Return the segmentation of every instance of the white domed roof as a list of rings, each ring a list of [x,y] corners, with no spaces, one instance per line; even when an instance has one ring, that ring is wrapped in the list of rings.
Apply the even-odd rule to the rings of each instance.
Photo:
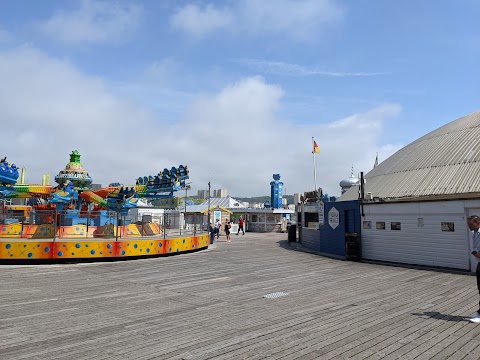
[[[418,139],[401,149],[381,163],[365,175],[365,192],[371,192],[373,197],[386,198],[396,198],[464,194],[480,193],[480,110],[447,124]],[[342,196],[341,200],[349,200],[358,198],[356,187],[351,189]]]
[[[340,183],[340,186],[343,187],[350,187],[354,185],[358,185],[359,183],[359,179],[352,174],[350,177],[350,178],[342,180]]]

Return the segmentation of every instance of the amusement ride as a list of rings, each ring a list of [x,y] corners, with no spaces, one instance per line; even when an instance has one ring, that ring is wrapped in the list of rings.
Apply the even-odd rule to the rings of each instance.
[[[73,259],[107,257],[111,258],[130,256],[134,257],[182,252],[200,249],[209,246],[208,234],[166,239],[162,224],[151,221],[127,224],[119,219],[128,215],[129,210],[137,207],[140,198],[157,199],[173,198],[175,192],[185,188],[189,173],[187,166],[182,165],[161,171],[157,175],[139,177],[134,185],[127,186],[117,183],[112,183],[107,187],[93,190],[91,177],[81,164],[79,151],[75,150],[70,154],[70,162],[54,177],[58,186],[24,184],[24,173],[14,164],[8,162],[6,157],[0,160],[0,200],[3,204],[0,213],[0,260]],[[10,217],[4,202],[15,198],[28,199],[29,208],[28,217]]]

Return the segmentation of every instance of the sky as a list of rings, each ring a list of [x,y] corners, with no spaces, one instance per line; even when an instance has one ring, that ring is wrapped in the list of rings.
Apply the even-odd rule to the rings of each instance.
[[[41,183],[42,174],[50,173],[52,178],[67,165],[72,150],[80,151],[82,163],[95,182],[106,186],[113,181],[132,186],[138,177],[158,174],[161,170],[182,164],[189,166],[192,191],[207,189],[210,180],[212,189],[227,189],[229,195],[240,197],[268,195],[273,174],[280,174],[287,194],[310,191],[315,187],[312,136],[322,151],[315,156],[316,184],[330,195],[340,195],[339,182],[352,174],[367,173],[372,169],[377,152],[380,162],[416,139],[458,118],[480,109],[480,2],[476,0],[409,0],[399,1],[357,0],[115,1],[75,0],[71,1],[1,0],[0,5],[0,156],[26,169],[27,183]]]

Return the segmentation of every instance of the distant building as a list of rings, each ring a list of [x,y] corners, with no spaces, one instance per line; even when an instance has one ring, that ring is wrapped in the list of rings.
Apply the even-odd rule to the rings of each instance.
[[[290,221],[294,213],[294,209],[283,209],[263,208],[263,203],[261,208],[248,208],[239,201],[230,197],[224,198],[210,198],[210,204],[208,200],[199,205],[187,205],[186,210],[186,214],[187,218],[195,214],[208,214],[209,204],[210,206],[210,219],[214,219],[215,211],[219,213],[223,224],[227,219],[233,221],[231,232],[237,233],[238,220],[241,216],[246,221],[245,226],[245,231],[256,232],[273,232],[286,231],[287,222]]]
[[[228,197],[228,193],[226,189],[219,189],[217,190],[213,190],[213,193],[211,194],[211,198],[224,198]],[[208,199],[208,190],[198,190],[197,197],[200,199],[204,199],[204,200]]]
[[[200,212],[207,209],[210,203],[210,207],[216,207],[216,206],[225,208],[229,209],[236,208],[247,208],[241,202],[235,199],[230,197],[220,198],[215,198],[211,197],[210,201],[207,200],[197,205],[189,205],[187,202],[187,212]]]
[[[217,189],[219,190],[214,190],[214,196],[212,197],[219,198],[226,198],[228,196],[227,191],[226,189]]]
[[[291,220],[296,210],[283,206],[283,184],[280,180],[280,174],[273,174],[274,181],[270,182],[271,192],[270,200],[265,201],[265,203],[250,203],[248,209],[236,208],[230,208],[233,212],[231,218],[236,224],[241,215],[246,221],[246,230],[254,232],[285,232],[287,229],[287,225]]]
[[[200,199],[207,199],[208,197],[208,190],[198,190],[197,197]]]
[[[249,202],[248,204],[247,202],[247,207],[256,209],[260,208],[264,208],[264,203],[260,202]]]

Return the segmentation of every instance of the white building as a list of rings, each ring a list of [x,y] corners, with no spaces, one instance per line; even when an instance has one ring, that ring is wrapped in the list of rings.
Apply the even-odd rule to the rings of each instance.
[[[143,221],[151,221],[160,225],[163,225],[164,221],[163,221],[165,210],[163,209],[151,207],[137,207],[129,210],[128,217],[132,222]]]
[[[212,197],[219,198],[226,198],[228,196],[227,191],[226,189],[217,189],[219,190],[214,190],[214,196]]]
[[[250,208],[246,206],[241,202],[228,196],[224,198],[212,198],[199,205],[187,205],[186,214],[208,213],[209,207],[212,211],[216,210],[221,213],[222,221],[227,219],[234,221],[231,230],[234,234],[237,230],[237,223],[241,215],[246,221],[245,230],[256,232],[272,232],[285,230],[286,225],[292,218],[295,212],[292,208],[285,209],[259,208]]]
[[[200,199],[207,199],[208,197],[208,190],[198,190],[197,197]]]
[[[364,194],[368,194],[364,201],[362,213],[362,257],[368,259],[410,264],[435,266],[453,268],[475,271],[477,261],[471,254],[471,244],[470,233],[466,224],[466,218],[472,214],[480,215],[480,110],[447,124],[404,147],[365,175]],[[341,196],[340,201],[358,199],[359,185],[352,187]]]

